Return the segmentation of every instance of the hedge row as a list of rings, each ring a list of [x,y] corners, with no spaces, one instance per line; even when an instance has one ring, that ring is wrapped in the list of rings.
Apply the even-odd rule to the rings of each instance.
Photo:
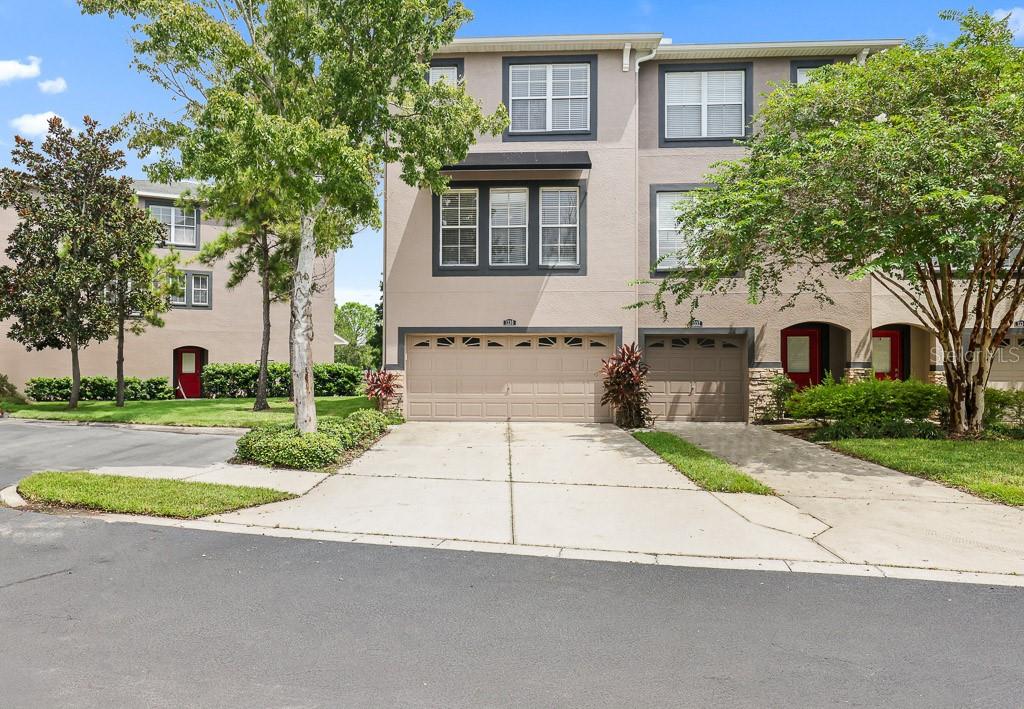
[[[363,408],[343,418],[325,417],[320,419],[317,433],[300,434],[293,426],[278,424],[255,427],[236,442],[236,456],[239,460],[269,466],[309,470],[325,468],[337,464],[345,451],[365,449],[384,434],[389,424],[402,422],[400,416]]]
[[[255,396],[259,370],[258,365],[253,363],[212,363],[204,366],[202,372],[203,396],[209,398],[251,398]],[[351,396],[357,394],[363,376],[361,368],[341,363],[320,363],[313,366],[315,392],[319,396]],[[272,362],[268,364],[268,395],[272,397],[285,397],[291,394],[291,371],[288,363]]]
[[[37,401],[69,401],[71,392],[71,377],[36,377],[28,380],[25,387],[25,393],[28,397]],[[166,378],[152,378],[144,380],[136,377],[127,377],[125,381],[125,399],[130,400],[165,400],[174,398],[174,393]],[[104,376],[91,376],[81,378],[80,400],[116,400],[117,379]]]

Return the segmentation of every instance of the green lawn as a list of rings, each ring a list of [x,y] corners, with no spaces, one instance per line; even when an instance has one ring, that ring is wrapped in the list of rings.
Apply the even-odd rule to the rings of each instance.
[[[19,482],[18,491],[26,500],[51,504],[63,507],[188,519],[294,498],[291,494],[266,488],[248,487],[208,483],[93,474],[85,472],[40,472],[32,475]]]
[[[831,446],[837,450],[899,471],[954,487],[990,499],[1012,505],[1024,506],[1024,441],[969,441],[906,439],[848,439],[831,442]]]
[[[77,410],[68,410],[65,402],[43,402],[28,404],[4,404],[5,409],[17,418],[194,426],[250,427],[265,422],[290,423],[293,416],[293,405],[285,398],[274,398],[269,401],[271,407],[267,412],[252,412],[253,399],[213,399],[150,401],[130,401],[122,408],[116,407],[112,401],[82,401]],[[343,417],[361,408],[373,408],[372,402],[365,397],[318,397],[317,410],[319,415]]]
[[[732,492],[768,495],[774,494],[773,490],[719,458],[688,442],[671,433],[663,432],[635,432],[634,437],[703,489],[714,492]]]

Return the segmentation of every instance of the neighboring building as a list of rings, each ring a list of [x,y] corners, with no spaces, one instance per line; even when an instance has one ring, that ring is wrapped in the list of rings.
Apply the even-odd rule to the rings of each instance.
[[[179,397],[195,398],[201,395],[201,368],[208,362],[259,362],[262,328],[261,295],[258,279],[252,275],[232,290],[226,287],[229,276],[226,258],[211,268],[195,261],[200,247],[224,230],[223,224],[205,218],[202,210],[185,210],[174,205],[176,198],[187,185],[164,185],[140,181],[135,182],[140,201],[168,228],[168,247],[181,253],[180,269],[184,279],[184,294],[164,316],[164,328],[148,327],[141,336],[127,335],[125,350],[126,376],[167,377]],[[10,323],[0,321],[0,370],[20,389],[31,376],[70,376],[70,353],[65,350],[26,351],[22,345],[5,337]],[[334,271],[333,257],[317,261],[317,291],[314,303],[314,361],[333,362],[333,305]],[[81,354],[82,376],[115,375],[115,338],[86,347]],[[274,361],[288,362],[289,307],[285,302],[273,304],[270,357]],[[9,262],[4,252],[6,240],[18,220],[12,209],[0,211],[0,264]]]
[[[700,184],[715,162],[744,155],[733,139],[750,134],[750,120],[773,82],[803,81],[812,68],[834,61],[856,61],[899,44],[900,40],[674,45],[657,34],[459,38],[432,61],[431,80],[461,80],[488,112],[503,103],[510,108],[511,128],[499,137],[483,136],[463,163],[449,167],[450,190],[440,197],[404,184],[396,165],[387,170],[385,210],[385,364],[404,375],[404,408],[410,419],[607,421],[596,371],[615,344],[637,341],[651,364],[652,409],[659,419],[747,420],[773,375],[784,372],[801,384],[817,383],[826,375],[865,377],[872,369],[884,376],[930,378],[938,368],[930,337],[895,299],[868,280],[832,283],[834,306],[825,308],[808,297],[782,312],[777,301],[749,306],[743,284],[732,293],[705,298],[691,326],[687,306],[674,308],[667,321],[651,309],[625,309],[653,290],[630,282],[664,275],[653,264],[680,245],[672,205]]]

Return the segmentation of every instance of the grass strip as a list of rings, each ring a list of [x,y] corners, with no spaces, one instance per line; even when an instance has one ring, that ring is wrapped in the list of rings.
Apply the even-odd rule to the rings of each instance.
[[[188,481],[97,474],[79,471],[71,472],[48,471],[31,475],[18,483],[18,491],[26,500],[65,507],[110,512],[190,519],[295,498],[292,494],[267,488],[240,486]]]
[[[657,431],[651,432],[644,431],[633,433],[634,437],[704,490],[716,492],[744,493],[766,495],[774,495],[773,490],[721,459],[671,433]]]

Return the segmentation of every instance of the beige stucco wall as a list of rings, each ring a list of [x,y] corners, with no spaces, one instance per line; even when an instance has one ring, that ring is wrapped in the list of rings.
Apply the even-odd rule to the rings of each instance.
[[[196,251],[182,250],[182,270],[212,271],[212,308],[172,309],[164,316],[165,327],[149,329],[141,336],[129,335],[126,341],[125,367],[127,376],[171,378],[172,374],[172,351],[177,347],[192,345],[208,349],[208,362],[256,362],[259,357],[262,321],[260,288],[257,280],[251,276],[233,290],[225,288],[229,275],[226,260],[212,268],[193,262]],[[49,350],[27,352],[23,346],[6,337],[11,322],[0,322],[0,370],[20,388],[28,378],[35,376],[68,376],[70,372],[70,352]],[[317,270],[321,286],[314,303],[314,355],[315,361],[333,361],[333,310],[334,266],[332,257],[318,261]],[[82,375],[114,375],[116,342],[112,340],[88,346],[81,354]],[[288,361],[288,304],[275,304],[272,310],[271,343],[270,358],[276,361]],[[6,247],[6,238],[17,222],[13,210],[2,210],[0,214],[0,251]],[[200,226],[200,239],[206,242],[224,229],[221,225],[203,220]],[[0,253],[0,263],[10,263],[5,254]]]
[[[622,72],[622,52],[602,52],[598,64],[598,141],[503,142],[501,137],[484,136],[473,152],[587,150],[594,167],[582,172],[455,173],[452,178],[508,180],[510,184],[531,179],[587,179],[587,272],[586,276],[432,277],[432,196],[403,184],[394,165],[387,170],[385,220],[385,270],[386,292],[385,363],[399,367],[398,327],[469,327],[500,330],[506,318],[516,319],[518,327],[619,327],[626,342],[637,340],[641,330],[688,327],[689,307],[671,307],[667,320],[649,308],[629,310],[625,307],[652,292],[654,287],[631,285],[631,281],[650,277],[650,185],[701,182],[717,161],[740,158],[744,150],[736,147],[658,148],[658,60],[642,64],[639,72]],[[775,367],[781,358],[781,329],[803,322],[827,322],[845,351],[831,351],[829,370],[851,363],[862,368],[871,358],[871,327],[892,322],[908,322],[905,311],[896,319],[899,303],[866,280],[854,282],[826,277],[831,306],[802,295],[791,308],[781,309],[794,284],[783,287],[783,298],[751,306],[743,282],[731,293],[705,298],[695,315],[704,328],[752,329],[754,344],[752,365]],[[467,54],[464,58],[466,86],[488,112],[500,104],[502,88],[502,54]],[[790,59],[754,60],[753,65],[755,110],[771,83],[790,80]],[[486,253],[486,217],[481,214],[481,259]],[[880,320],[875,311],[895,317]],[[923,346],[919,336],[910,345]],[[922,365],[916,360],[915,375]]]

